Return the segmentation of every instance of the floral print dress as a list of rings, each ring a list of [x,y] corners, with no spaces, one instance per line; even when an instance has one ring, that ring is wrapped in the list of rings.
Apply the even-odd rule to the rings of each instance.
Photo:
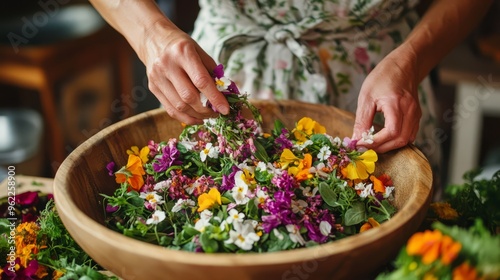
[[[226,75],[236,82],[242,91],[257,99],[292,99],[306,102],[328,104],[352,112],[356,111],[358,96],[362,83],[372,68],[404,40],[418,20],[418,16],[413,9],[418,1],[404,0],[265,0],[199,0],[200,10],[192,36],[217,62],[224,65]],[[432,138],[435,129],[434,99],[431,89],[429,79],[425,79],[419,87],[419,94],[423,116],[421,120],[419,134],[416,143],[426,155],[436,171],[440,159],[439,143]]]

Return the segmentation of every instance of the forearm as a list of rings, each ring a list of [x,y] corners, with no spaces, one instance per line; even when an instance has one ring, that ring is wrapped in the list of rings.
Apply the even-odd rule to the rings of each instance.
[[[173,30],[178,28],[167,18],[166,18],[154,1],[150,0],[88,0],[111,26],[124,36],[143,62],[145,61],[144,46],[150,39],[156,26],[160,25],[164,28],[170,28]]]
[[[473,29],[484,15],[493,0],[481,0],[477,1],[465,0],[436,0],[429,8],[401,46],[397,49],[397,54],[405,56],[404,60],[414,64],[417,71],[416,82],[420,82],[441,60],[452,48],[463,40]]]

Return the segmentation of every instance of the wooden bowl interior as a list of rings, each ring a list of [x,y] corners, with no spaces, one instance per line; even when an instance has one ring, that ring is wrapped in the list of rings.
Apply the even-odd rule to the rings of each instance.
[[[429,202],[431,183],[431,172],[426,159],[415,147],[411,146],[379,156],[376,173],[385,172],[391,176],[396,187],[395,204],[399,210],[395,217],[378,228],[367,232],[322,246],[314,254],[304,255],[307,249],[256,255],[229,255],[221,254],[217,256],[165,250],[163,248],[127,238],[104,227],[104,213],[101,194],[112,194],[117,186],[113,177],[109,176],[106,169],[107,162],[114,161],[118,167],[125,165],[127,158],[126,150],[134,145],[142,147],[150,140],[161,141],[178,136],[182,130],[181,124],[170,118],[163,109],[156,109],[130,118],[103,130],[78,147],[64,162],[56,175],[54,187],[56,205],[66,226],[80,246],[105,267],[120,275],[121,264],[116,264],[100,253],[84,238],[90,238],[84,234],[87,230],[102,239],[104,246],[118,241],[133,244],[134,249],[124,248],[132,254],[142,254],[146,258],[158,258],[156,265],[170,266],[171,275],[178,273],[185,276],[181,271],[189,271],[195,257],[197,265],[205,267],[204,275],[212,267],[230,267],[234,270],[238,268],[242,271],[231,276],[238,275],[246,279],[265,276],[269,277],[282,275],[286,268],[312,258],[327,260],[326,265],[318,266],[311,275],[342,278],[342,273],[333,274],[334,270],[352,271],[345,277],[352,277],[362,264],[366,271],[373,271],[381,261],[387,261],[394,256],[400,247],[415,230],[423,219]],[[255,105],[260,108],[266,125],[264,129],[269,132],[275,119],[280,119],[291,129],[299,119],[306,116],[316,120],[326,127],[328,133],[333,136],[351,136],[354,119],[352,114],[329,106],[307,104],[293,101],[268,102],[264,101],[253,101]],[[146,273],[153,268],[146,265],[136,269],[142,273]],[[354,263],[358,257],[366,258],[363,264]],[[160,262],[168,255],[170,264]],[[337,254],[341,254],[343,258],[333,257]],[[86,225],[78,225],[76,220]],[[143,248],[150,253],[142,253]],[[369,256],[360,256],[364,254],[374,254]]]

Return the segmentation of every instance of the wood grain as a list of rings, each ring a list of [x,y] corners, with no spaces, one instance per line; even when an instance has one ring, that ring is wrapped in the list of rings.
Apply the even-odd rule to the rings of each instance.
[[[181,125],[170,117],[163,109],[156,109],[130,118],[111,126],[95,135],[76,149],[63,163],[55,176],[54,191],[57,208],[66,227],[78,244],[95,260],[108,270],[125,279],[325,279],[358,279],[371,274],[393,258],[411,234],[415,232],[425,215],[430,199],[432,181],[431,171],[428,162],[419,150],[411,146],[380,155],[376,172],[385,172],[391,175],[396,188],[395,203],[399,211],[392,219],[379,227],[348,238],[320,246],[289,251],[258,254],[200,254],[167,249],[132,239],[110,230],[103,225],[103,210],[101,193],[111,194],[117,186],[113,178],[108,175],[105,167],[108,162],[115,161],[119,167],[126,164],[126,150],[134,145],[142,146],[152,139],[158,141],[178,136],[182,129]],[[353,114],[328,106],[307,104],[294,101],[271,102],[267,101],[253,101],[255,105],[260,108],[266,124],[271,124],[278,117],[290,128],[302,117],[307,116],[318,121],[326,127],[329,134],[342,137],[351,135],[354,119]]]

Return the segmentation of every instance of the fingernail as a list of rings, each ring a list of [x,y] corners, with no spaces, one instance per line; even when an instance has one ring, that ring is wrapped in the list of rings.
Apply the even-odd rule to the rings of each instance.
[[[225,115],[229,113],[229,109],[228,107],[223,105],[219,105],[217,108],[217,109],[221,114]]]

